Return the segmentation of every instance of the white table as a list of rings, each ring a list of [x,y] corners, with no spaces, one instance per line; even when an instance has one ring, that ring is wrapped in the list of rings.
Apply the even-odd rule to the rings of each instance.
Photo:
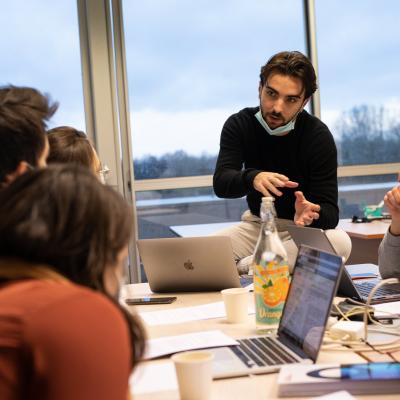
[[[226,399],[233,400],[253,400],[277,399],[277,373],[257,375],[245,377],[217,380],[213,382],[212,395],[212,400],[222,400]],[[166,325],[147,327],[148,336],[152,338],[207,330],[218,329],[235,338],[253,334],[255,330],[255,325],[251,317],[248,325],[230,325],[222,318],[188,322],[182,324]],[[189,306],[193,306],[212,302],[221,301],[220,293],[215,292],[207,293],[171,294],[178,296],[177,302],[167,305],[157,305],[136,307],[137,311],[144,311],[168,309]],[[318,359],[318,363],[339,363],[366,362],[361,357],[351,352],[333,351],[321,351]],[[135,396],[135,400],[146,400],[150,399],[165,400],[175,400],[180,399],[176,391]],[[126,285],[125,296],[136,297],[151,293],[147,284]],[[356,396],[357,399],[393,400],[398,399],[398,395]],[[158,360],[148,361],[154,363],[163,362]],[[136,309],[131,307],[132,311]]]
[[[235,225],[239,223],[239,221],[235,222],[227,222],[217,223],[199,224],[174,226],[170,226],[170,229],[177,234],[182,237],[190,237],[203,236],[207,236],[222,229],[230,227]]]

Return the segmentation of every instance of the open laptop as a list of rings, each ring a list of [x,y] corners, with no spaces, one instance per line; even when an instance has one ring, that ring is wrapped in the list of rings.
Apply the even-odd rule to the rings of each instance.
[[[151,291],[160,293],[169,292],[206,291],[217,291],[227,288],[240,287],[241,283],[235,262],[230,238],[223,236],[207,236],[203,237],[170,238],[148,239],[137,240],[139,252]],[[245,281],[241,285],[252,283]]]
[[[298,248],[302,244],[317,248],[330,253],[336,254],[335,250],[325,233],[322,229],[307,227],[301,227],[294,225],[289,225],[287,229]],[[353,280],[347,268],[344,267],[338,289],[338,294],[365,303],[370,292],[379,281],[379,278],[371,279]],[[378,304],[387,302],[398,301],[400,300],[400,284],[385,285],[377,290],[370,304]]]
[[[289,291],[278,330],[276,335],[258,336],[238,340],[240,345],[236,346],[208,349],[214,354],[213,373],[214,378],[220,378],[277,371],[283,364],[298,363],[312,363],[316,361],[322,341],[326,323],[337,286],[343,263],[342,257],[305,246],[301,246],[297,258]]]

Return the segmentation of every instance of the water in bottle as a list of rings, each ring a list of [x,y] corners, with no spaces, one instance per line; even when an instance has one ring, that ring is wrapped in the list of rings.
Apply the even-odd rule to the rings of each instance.
[[[256,312],[256,322],[257,330],[267,331],[269,332],[277,329],[289,288],[290,279],[287,254],[277,231],[275,222],[276,214],[273,197],[264,197],[261,204],[260,217],[262,221],[261,226],[260,233],[254,254],[253,266],[254,282],[254,289]]]

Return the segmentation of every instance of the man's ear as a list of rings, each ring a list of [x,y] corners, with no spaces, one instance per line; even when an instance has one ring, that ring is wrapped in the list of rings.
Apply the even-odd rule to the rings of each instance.
[[[25,161],[20,161],[16,169],[12,172],[8,174],[5,176],[5,180],[6,184],[9,184],[17,178],[25,173],[30,169],[31,169],[30,165]]]
[[[260,101],[261,99],[261,95],[263,87],[262,83],[260,81],[258,89],[259,99]]]

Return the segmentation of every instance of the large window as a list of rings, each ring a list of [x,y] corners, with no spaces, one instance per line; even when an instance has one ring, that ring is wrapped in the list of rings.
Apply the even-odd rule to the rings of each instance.
[[[18,86],[31,86],[51,95],[52,98],[60,103],[59,109],[50,122],[50,126],[63,125],[71,125],[79,129],[85,130],[80,54],[79,34],[76,2],[68,0],[53,1],[47,0],[34,1],[15,0],[7,2],[3,2],[1,7],[0,22],[2,37],[0,44],[1,61],[0,66],[0,85],[12,84]]]
[[[214,160],[204,157],[202,169],[193,162],[187,163],[184,169],[170,167],[175,158],[178,165],[184,153],[200,158],[204,154],[211,156],[217,155],[221,128],[228,116],[244,107],[257,105],[258,76],[260,68],[272,54],[283,49],[298,49],[304,51],[304,37],[301,2],[289,0],[268,2],[256,0],[248,2],[227,0],[223,1],[203,1],[195,2],[164,0],[142,1],[130,0],[124,2],[125,38],[131,110],[134,154],[135,160],[145,163],[148,156],[158,157],[162,166],[144,171],[141,167],[136,168],[137,179],[212,173]],[[168,154],[171,160],[163,159]]]
[[[370,164],[393,162],[400,162],[400,84],[399,73],[400,53],[395,50],[400,48],[399,22],[400,12],[400,3],[395,0],[386,0],[382,5],[372,0],[354,0],[346,3],[344,12],[343,5],[333,0],[318,0],[316,4],[318,49],[319,61],[319,78],[321,89],[321,108],[322,118],[329,126],[334,134],[339,147],[339,161],[341,165]]]
[[[224,122],[232,114],[245,107],[258,105],[258,79],[261,66],[275,53],[284,49],[304,51],[304,33],[301,1],[268,1],[252,0],[247,2],[226,0],[218,1],[205,0],[197,2],[162,0],[143,1],[129,0],[123,3],[127,67],[128,73],[134,163],[136,180],[202,175],[209,175],[213,173],[219,146],[220,133]],[[236,210],[245,208],[245,200],[231,201],[221,201],[215,198],[211,187],[188,189],[138,192],[137,201],[140,236],[157,235],[156,231],[148,230],[149,222],[160,224],[158,234],[164,236],[169,234],[168,225],[174,225],[239,219],[240,215]],[[211,209],[221,206],[231,208],[232,212],[214,213]],[[207,198],[210,208],[202,207]]]
[[[379,4],[373,0],[355,0],[348,2],[340,2],[333,0],[317,0],[316,5],[316,16],[322,120],[327,123],[334,135],[338,148],[339,165],[349,165],[391,163],[400,163],[400,82],[398,68],[400,56],[396,49],[400,48],[399,22],[400,12],[400,3],[395,0],[387,0]],[[369,177],[358,177],[342,179],[339,183],[341,217],[347,217],[355,213],[361,213],[362,204],[379,202],[387,190],[396,183],[396,175],[376,175]]]

